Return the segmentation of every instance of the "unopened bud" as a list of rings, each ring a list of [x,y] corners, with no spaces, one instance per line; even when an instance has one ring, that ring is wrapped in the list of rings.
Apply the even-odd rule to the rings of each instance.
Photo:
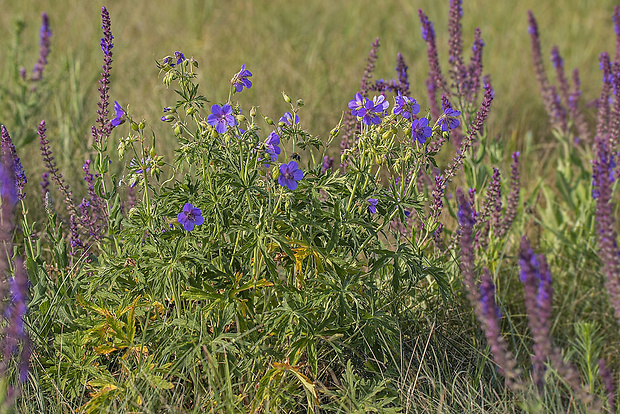
[[[250,110],[249,114],[253,119],[257,114],[257,110],[255,106],[253,106]]]
[[[132,121],[131,124],[131,129],[135,131],[138,131],[139,128],[137,123],[136,123]]]
[[[145,128],[145,123],[146,122],[142,121],[138,124],[138,128],[141,130]]]
[[[330,134],[332,137],[336,137],[338,136],[340,131],[339,131],[338,127],[333,128],[330,132]]]
[[[246,117],[242,114],[238,114],[240,115],[236,115],[235,117],[238,123],[241,123],[246,121]]]
[[[305,104],[303,99],[298,99],[297,102],[297,106],[299,107],[303,107],[304,105]]]
[[[292,102],[292,99],[284,92],[282,92],[283,97],[285,101],[285,102],[290,103]]]
[[[268,125],[274,125],[274,120],[269,117],[264,117],[265,120]]]
[[[188,107],[190,108],[187,108],[186,113],[189,117],[190,116],[196,112],[196,108],[192,107]]]

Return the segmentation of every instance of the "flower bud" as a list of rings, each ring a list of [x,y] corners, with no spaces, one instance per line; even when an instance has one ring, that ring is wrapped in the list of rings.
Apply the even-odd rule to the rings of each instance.
[[[330,132],[330,134],[332,137],[336,137],[338,136],[340,131],[339,131],[338,127],[333,128]]]
[[[296,101],[298,107],[303,107],[304,105],[305,104],[303,99],[298,99],[297,102]]]
[[[182,126],[178,125],[173,129],[174,134],[176,135],[180,135],[181,133],[181,127]]]
[[[235,117],[238,123],[241,123],[246,121],[246,117],[242,114],[238,114],[240,115],[236,115]]]
[[[282,92],[283,97],[285,101],[285,102],[290,103],[292,102],[292,99],[284,92]]]
[[[192,107],[188,107],[190,108],[187,108],[186,113],[189,117],[190,116],[196,112],[196,108]]]
[[[257,109],[254,105],[250,110],[249,114],[253,119],[257,114]]]
[[[265,120],[268,125],[272,125],[273,126],[274,124],[274,120],[269,117],[264,117]]]
[[[138,131],[139,127],[138,129],[138,124],[132,121],[131,124],[131,129],[135,131]]]
[[[141,130],[145,128],[145,123],[146,122],[142,121],[138,124],[138,128]]]

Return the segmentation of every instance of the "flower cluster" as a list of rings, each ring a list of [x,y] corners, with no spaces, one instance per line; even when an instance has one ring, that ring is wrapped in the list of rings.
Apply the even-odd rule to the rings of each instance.
[[[174,56],[176,59],[176,63],[172,63],[172,57],[168,56],[163,59],[163,63],[167,64],[171,67],[177,66],[182,64],[186,59],[183,53],[179,51],[175,51]]]
[[[354,98],[349,102],[348,106],[351,110],[351,114],[361,120],[364,125],[376,125],[380,123],[382,117],[384,117],[389,106],[389,102],[386,100],[384,95],[375,96],[372,101],[362,96],[362,93],[357,93]]]

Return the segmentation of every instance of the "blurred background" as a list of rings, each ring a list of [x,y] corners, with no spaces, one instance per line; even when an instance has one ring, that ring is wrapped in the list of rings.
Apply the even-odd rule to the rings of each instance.
[[[199,62],[200,92],[213,103],[227,100],[230,78],[243,64],[253,73],[251,89],[233,97],[247,110],[256,104],[262,113],[277,120],[288,108],[280,92],[285,91],[294,99],[303,98],[306,104],[300,115],[302,126],[324,139],[339,120],[349,101],[357,91],[373,39],[379,36],[381,43],[374,79],[395,77],[396,54],[401,51],[409,67],[412,96],[418,99],[424,111],[428,107],[424,84],[427,74],[426,45],[421,37],[418,9],[423,9],[435,25],[440,60],[446,72],[447,56],[447,25],[449,1],[359,0],[316,0],[308,2],[280,0],[258,1],[232,1],[188,0],[177,2],[154,0],[147,2],[110,1],[106,3],[75,0],[3,0],[0,18],[0,78],[5,86],[10,81],[9,72],[23,65],[30,72],[37,59],[41,11],[49,14],[52,37],[51,53],[44,77],[53,84],[32,130],[43,117],[48,121],[48,137],[60,161],[83,157],[98,101],[97,83],[102,62],[99,40],[101,36],[101,6],[105,5],[110,13],[115,46],[110,95],[137,118],[143,118],[159,135],[160,143],[174,138],[167,125],[159,121],[163,107],[175,103],[175,93],[162,85],[154,61],[178,50]],[[568,75],[577,66],[581,74],[584,103],[597,98],[601,76],[598,67],[598,53],[615,49],[615,35],[611,18],[614,2],[610,0],[522,1],[464,0],[463,25],[465,59],[469,57],[475,27],[480,27],[486,45],[483,58],[484,72],[491,74],[496,94],[489,122],[490,133],[514,148],[518,139],[530,130],[542,140],[550,132],[532,69],[526,10],[532,10],[538,19],[544,55],[548,57],[552,46],[558,44]],[[16,24],[20,21],[25,24],[17,58],[11,53]],[[0,120],[10,131],[14,128],[5,104]],[[36,143],[21,151],[22,157],[38,163],[39,157],[25,156],[38,149]],[[547,72],[554,82],[554,75],[547,59]],[[591,121],[594,110],[588,112]]]

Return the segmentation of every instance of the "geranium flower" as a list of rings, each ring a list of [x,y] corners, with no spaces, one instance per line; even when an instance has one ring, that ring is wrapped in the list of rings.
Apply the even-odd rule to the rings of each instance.
[[[415,99],[405,96],[399,91],[398,95],[395,98],[395,105],[393,110],[393,114],[397,115],[402,114],[403,117],[407,119],[411,119],[412,115],[417,115],[420,109],[420,106]]]
[[[240,71],[232,77],[231,83],[235,86],[237,93],[241,92],[245,86],[246,90],[252,87],[252,82],[247,78],[252,76],[252,74],[249,70],[245,69],[245,64],[243,64]]]
[[[424,144],[428,138],[432,135],[432,129],[428,125],[428,119],[424,117],[422,118],[416,119],[412,121],[412,137],[418,141],[419,143]]]
[[[378,204],[378,199],[373,198],[369,198],[368,200],[367,198],[368,208],[368,209],[371,214],[375,214],[376,212],[376,208]]]
[[[125,112],[117,101],[115,101],[114,109],[115,111],[116,117],[112,120],[111,121],[111,125],[114,127],[118,126],[124,122],[126,113]]]
[[[186,203],[183,208],[182,212],[178,214],[177,218],[179,223],[183,225],[184,229],[187,231],[192,231],[196,225],[200,225],[204,223],[204,217],[202,216],[202,212],[199,208],[195,207],[190,203]]]
[[[289,188],[292,191],[296,189],[298,185],[297,181],[299,181],[304,177],[303,171],[299,169],[297,162],[291,160],[288,164],[284,164],[280,165],[280,175],[278,181],[281,186]]]
[[[348,106],[351,110],[352,115],[358,117],[356,116],[362,117],[365,115],[366,111],[365,106],[366,100],[360,93],[356,93],[354,99],[349,102]]]
[[[277,161],[278,156],[281,152],[280,146],[280,139],[279,135],[274,132],[271,132],[265,142],[266,151],[271,157],[271,161]]]
[[[226,132],[228,126],[234,126],[236,121],[232,113],[232,108],[228,103],[221,107],[217,104],[213,104],[211,108],[211,114],[207,117],[207,121],[209,125],[214,126],[217,132],[221,134]]]
[[[446,132],[459,126],[460,122],[457,117],[461,115],[461,112],[453,109],[449,107],[445,107],[443,116],[439,120],[439,124],[441,127],[442,131]]]
[[[282,122],[288,125],[292,125],[292,123],[297,124],[299,123],[299,119],[298,115],[295,114],[294,119],[293,116],[290,112],[285,112],[281,118],[280,117],[279,122]]]

